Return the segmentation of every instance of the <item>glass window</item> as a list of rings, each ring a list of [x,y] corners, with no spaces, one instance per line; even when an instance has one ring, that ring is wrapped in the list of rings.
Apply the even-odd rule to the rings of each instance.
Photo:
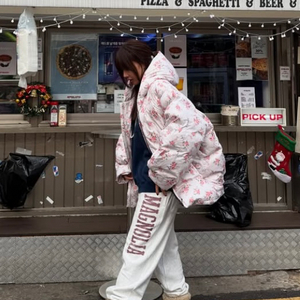
[[[206,113],[220,113],[221,105],[240,105],[239,92],[239,88],[244,88],[244,92],[249,88],[254,88],[255,102],[257,107],[265,107],[269,101],[269,87],[267,49],[268,44],[266,40],[254,38],[238,38],[233,35],[195,34],[191,34],[186,37],[187,45],[187,95],[198,109]]]
[[[15,97],[17,89],[18,89],[17,84],[18,78],[17,74],[16,59],[17,61],[16,52],[16,36],[12,32],[4,31],[0,34],[0,114],[15,114],[20,113],[15,102]]]

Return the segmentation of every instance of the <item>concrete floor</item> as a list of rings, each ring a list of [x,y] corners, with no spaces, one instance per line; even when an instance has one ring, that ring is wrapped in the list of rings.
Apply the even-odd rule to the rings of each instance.
[[[208,299],[212,300],[247,299],[259,299],[284,298],[300,296],[300,270],[282,271],[269,272],[258,274],[252,274],[244,276],[207,277],[193,278],[187,278],[192,296],[192,300],[204,300]],[[105,282],[75,282],[77,283],[25,284],[14,284],[0,285],[0,300],[48,300],[52,299],[59,300],[101,300],[98,292],[99,288]]]

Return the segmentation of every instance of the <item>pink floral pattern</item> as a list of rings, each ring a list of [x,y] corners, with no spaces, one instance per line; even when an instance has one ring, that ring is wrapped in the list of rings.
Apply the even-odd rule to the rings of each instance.
[[[139,119],[144,137],[152,153],[152,158],[148,161],[149,175],[153,182],[165,190],[172,189],[179,200],[187,207],[195,204],[202,205],[212,204],[218,200],[224,192],[223,188],[225,168],[225,161],[222,149],[209,118],[195,108],[191,101],[175,88],[178,81],[178,76],[174,68],[160,51],[153,60],[143,76],[138,96],[138,102]],[[116,147],[116,166],[117,182],[125,183],[122,175],[131,172],[131,142],[130,137],[131,121],[130,117],[133,104],[130,91],[126,90],[125,95],[125,102],[121,104],[121,123],[122,133]],[[137,188],[134,182],[130,180],[128,188],[128,206],[135,207],[137,199]]]

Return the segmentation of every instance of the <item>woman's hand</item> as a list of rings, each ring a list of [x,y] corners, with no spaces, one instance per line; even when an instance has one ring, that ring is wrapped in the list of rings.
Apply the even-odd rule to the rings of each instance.
[[[133,180],[133,178],[132,173],[128,173],[130,174],[123,175],[123,177],[125,180],[129,180],[127,181]]]
[[[157,196],[161,190],[161,192],[162,192],[164,196],[167,196],[167,191],[166,190],[162,190],[158,185],[155,185],[155,189]]]

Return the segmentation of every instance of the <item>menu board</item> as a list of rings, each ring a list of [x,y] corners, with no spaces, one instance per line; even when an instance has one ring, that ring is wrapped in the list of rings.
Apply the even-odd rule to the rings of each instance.
[[[237,80],[245,80],[268,81],[268,69],[267,46],[267,39],[264,37],[260,38],[256,37],[246,38],[237,37],[236,42],[236,64]],[[250,68],[252,74],[250,74]]]
[[[178,67],[186,67],[187,65],[186,43],[186,35],[180,35],[175,38],[172,34],[172,36],[166,36],[164,45],[165,49],[164,53],[165,53],[166,58],[171,62],[173,66]]]

